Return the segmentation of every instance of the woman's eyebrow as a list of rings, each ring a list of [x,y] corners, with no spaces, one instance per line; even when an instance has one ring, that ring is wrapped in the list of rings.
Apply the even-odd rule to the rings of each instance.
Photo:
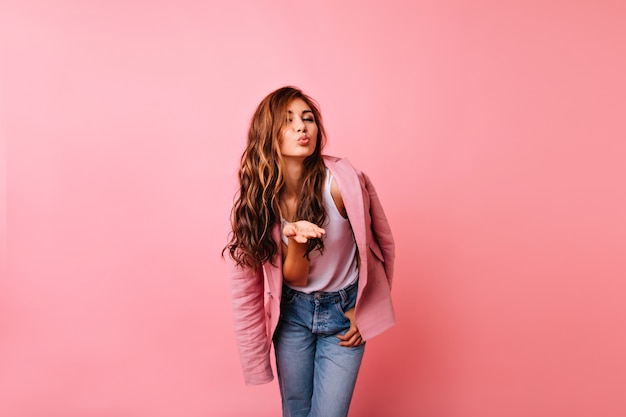
[[[312,110],[304,110],[303,109],[302,114],[309,113],[313,113]],[[290,110],[288,110],[288,114],[293,114],[295,113]]]

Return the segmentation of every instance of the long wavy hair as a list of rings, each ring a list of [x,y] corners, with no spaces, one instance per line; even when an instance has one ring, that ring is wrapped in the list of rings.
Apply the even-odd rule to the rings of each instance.
[[[247,146],[241,157],[239,172],[239,190],[235,199],[231,215],[232,231],[229,242],[225,248],[238,265],[256,269],[264,262],[272,262],[278,248],[272,237],[272,228],[280,221],[279,198],[284,185],[284,163],[280,150],[283,129],[287,119],[287,107],[291,101],[298,98],[303,100],[312,110],[318,129],[315,151],[304,160],[304,168],[295,216],[296,220],[306,220],[322,227],[326,219],[322,193],[325,174],[325,167],[322,157],[322,150],[327,139],[318,104],[310,97],[294,86],[285,86],[271,93],[261,101],[253,116],[248,133]],[[315,249],[323,251],[323,239],[309,239],[305,257]]]

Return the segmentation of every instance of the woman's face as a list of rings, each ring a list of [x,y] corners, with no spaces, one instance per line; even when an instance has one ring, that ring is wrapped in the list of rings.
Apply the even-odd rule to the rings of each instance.
[[[282,139],[280,145],[280,150],[283,158],[305,158],[311,155],[315,150],[317,141],[318,129],[313,113],[304,100],[297,98],[291,101],[287,107],[287,119],[282,130]]]

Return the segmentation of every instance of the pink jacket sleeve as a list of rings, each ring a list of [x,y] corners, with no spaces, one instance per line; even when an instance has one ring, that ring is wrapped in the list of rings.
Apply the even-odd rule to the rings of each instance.
[[[370,213],[372,225],[372,231],[383,255],[385,274],[389,283],[391,289],[393,279],[395,256],[395,245],[391,229],[376,191],[373,184],[367,175],[361,172],[370,202]]]
[[[273,375],[270,363],[270,342],[267,336],[264,303],[264,285],[263,272],[261,266],[257,271],[237,266],[233,260],[227,257],[230,269],[232,302],[235,334],[241,360],[245,383],[249,385],[255,385],[267,383],[273,380]]]

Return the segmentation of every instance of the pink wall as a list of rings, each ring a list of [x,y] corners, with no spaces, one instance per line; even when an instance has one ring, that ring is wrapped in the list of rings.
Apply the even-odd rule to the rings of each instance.
[[[6,223],[2,225],[3,273],[0,290],[0,414],[4,417],[277,416],[280,404],[276,384],[250,388],[243,386],[232,330],[227,274],[218,254],[225,243],[236,168],[253,108],[266,93],[286,83],[300,86],[320,101],[330,135],[328,153],[346,156],[370,174],[387,209],[399,245],[395,286],[398,326],[369,343],[351,417],[625,416],[626,374],[626,190],[625,7],[619,1],[414,1],[229,2],[132,0],[123,2],[23,1],[0,5],[1,67],[0,78],[1,187]]]

